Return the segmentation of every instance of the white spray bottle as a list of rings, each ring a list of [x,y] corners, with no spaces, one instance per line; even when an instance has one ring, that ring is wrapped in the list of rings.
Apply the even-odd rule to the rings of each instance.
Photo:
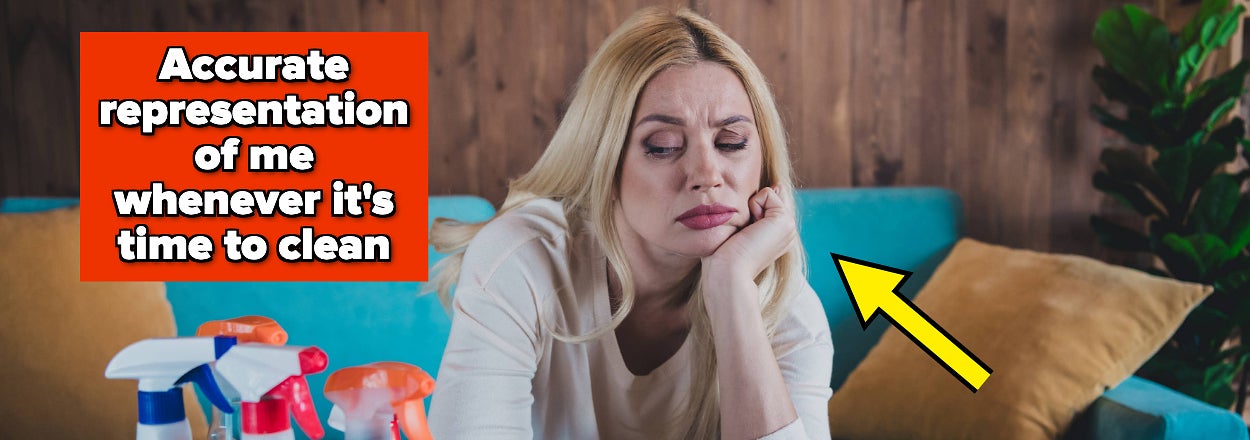
[[[237,344],[255,342],[276,345],[284,345],[288,338],[287,333],[277,322],[270,318],[261,316],[243,316],[236,318],[204,322],[197,330],[196,336],[217,338],[219,356]],[[208,440],[236,440],[240,433],[237,417],[233,417],[229,414],[214,407],[210,419]],[[224,380],[218,382],[224,394],[229,399],[231,408],[238,408],[240,398],[238,392],[231,388],[229,382]]]
[[[231,348],[216,363],[216,370],[241,396],[240,408],[242,429],[242,440],[294,440],[294,434],[289,423],[292,416],[304,432],[312,439],[320,439],[325,433],[316,412],[305,376],[324,371],[328,363],[327,354],[315,347],[277,346],[255,343],[244,343]]]
[[[214,338],[157,338],[139,341],[120,351],[110,362],[105,371],[105,377],[112,379],[138,379],[138,405],[139,419],[136,429],[136,440],[188,440],[192,438],[183,402],[182,383],[195,382],[214,405],[223,411],[230,412],[229,404],[213,377],[209,364],[218,357],[217,343]]]

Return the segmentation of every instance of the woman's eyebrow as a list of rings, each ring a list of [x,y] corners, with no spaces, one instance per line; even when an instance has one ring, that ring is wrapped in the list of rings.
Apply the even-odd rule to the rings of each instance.
[[[718,127],[722,127],[727,126],[734,123],[741,122],[745,122],[753,124],[753,121],[749,118],[745,116],[741,115],[734,115],[721,120],[714,126]]]
[[[638,121],[635,125],[636,128],[644,123],[653,121],[680,126],[686,125],[683,119],[673,116],[661,114],[649,114]],[[718,127],[724,127],[739,122],[745,122],[753,124],[751,119],[742,115],[733,115],[719,121],[713,126]]]
[[[684,121],[680,118],[668,115],[658,114],[649,114],[638,121],[635,125],[635,127],[639,126],[646,122],[655,121],[673,125],[683,126],[685,125]]]

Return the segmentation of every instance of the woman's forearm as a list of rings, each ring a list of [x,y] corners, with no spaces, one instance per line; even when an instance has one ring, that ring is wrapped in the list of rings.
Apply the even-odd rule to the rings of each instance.
[[[763,324],[758,297],[758,288],[750,278],[740,275],[725,275],[717,271],[706,271],[702,280],[705,306],[710,318],[716,353],[720,394],[721,425],[723,438],[736,439],[756,439],[772,433],[793,422],[797,416]]]

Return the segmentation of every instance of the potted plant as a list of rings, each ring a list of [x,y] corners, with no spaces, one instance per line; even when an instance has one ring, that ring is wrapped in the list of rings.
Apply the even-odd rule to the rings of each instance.
[[[1095,105],[1091,108],[1101,124],[1119,133],[1138,147],[1105,149],[1099,158],[1104,168],[1093,176],[1094,187],[1135,210],[1143,219],[1144,228],[1121,225],[1094,214],[1090,221],[1101,242],[1114,249],[1152,254],[1157,264],[1144,270],[1182,280],[1213,285],[1216,291],[1191,314],[1170,341],[1140,370],[1139,374],[1219,407],[1243,409],[1247,375],[1242,368],[1250,354],[1250,262],[1250,195],[1242,190],[1250,172],[1229,170],[1239,154],[1248,159],[1244,120],[1231,114],[1243,92],[1249,64],[1243,61],[1202,81],[1196,78],[1211,52],[1225,45],[1238,28],[1244,8],[1230,5],[1228,0],[1204,0],[1193,18],[1177,33],[1170,33],[1163,21],[1130,4],[1105,11],[1096,22],[1092,39],[1106,63],[1093,69],[1092,76],[1105,97],[1117,107],[1116,111]],[[1240,393],[1232,391],[1236,379]]]

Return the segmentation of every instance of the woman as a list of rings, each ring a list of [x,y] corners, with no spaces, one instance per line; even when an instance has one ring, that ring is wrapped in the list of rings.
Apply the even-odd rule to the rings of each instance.
[[[779,115],[761,74],[743,50],[716,26],[693,12],[646,9],[634,15],[607,39],[581,77],[568,110],[544,154],[530,172],[512,182],[507,200],[495,218],[483,224],[459,224],[439,219],[430,239],[440,252],[451,253],[434,277],[445,300],[455,284],[453,325],[429,416],[435,438],[829,438],[826,410],[833,352],[829,331],[819,300],[804,279],[802,250],[795,230],[791,169]]]

